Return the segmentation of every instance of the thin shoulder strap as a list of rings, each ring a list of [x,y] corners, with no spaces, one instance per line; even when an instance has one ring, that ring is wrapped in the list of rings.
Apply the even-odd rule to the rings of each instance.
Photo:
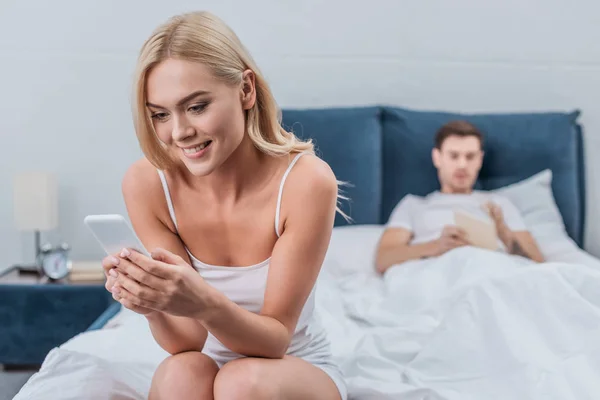
[[[280,185],[277,202],[276,208],[275,223],[275,231],[278,237],[280,237],[279,227],[280,219],[280,210],[283,191],[283,188],[288,175],[293,167],[300,157],[307,153],[298,153],[294,158],[286,170],[281,180]]]
[[[169,212],[176,229],[177,229],[177,223],[175,215],[171,197],[167,182],[166,177],[163,171],[161,170],[157,170],[162,184]]]

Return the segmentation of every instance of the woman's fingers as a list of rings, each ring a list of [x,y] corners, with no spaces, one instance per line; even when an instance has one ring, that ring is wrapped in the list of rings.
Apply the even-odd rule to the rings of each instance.
[[[174,273],[174,265],[152,259],[138,252],[127,249],[123,249],[120,255],[122,259],[126,259],[138,266],[146,272],[159,278],[168,279],[172,278]]]
[[[109,291],[113,290],[112,289],[112,288],[116,282],[116,278],[109,274],[107,274],[107,278],[105,284],[105,288]],[[115,270],[110,270],[113,271]]]
[[[173,265],[177,265],[185,267],[190,267],[189,263],[185,261],[182,257],[167,250],[161,248],[157,248],[152,252],[151,257],[154,260]]]
[[[117,283],[114,287],[112,292],[113,294],[113,298],[120,303],[125,307],[139,314],[148,314],[155,311],[152,307],[152,304],[149,302],[141,299],[132,294],[126,289],[122,287]]]
[[[116,273],[114,269],[120,263],[117,257],[112,256],[108,256],[102,259],[102,267],[106,278],[105,287],[110,292],[115,282]]]
[[[136,298],[153,304],[157,302],[160,298],[160,293],[155,290],[136,281],[125,275],[120,275],[117,279],[118,284],[120,289],[125,289],[126,292],[132,295]]]
[[[164,280],[153,275],[149,273],[132,262],[127,259],[121,259],[117,268],[115,272],[121,274],[125,274],[130,277],[134,280],[143,284],[148,287],[156,289],[160,289],[164,284]]]
[[[104,258],[103,258],[102,262],[102,266],[105,273],[106,274],[113,268],[117,266],[120,262],[120,260],[116,257],[111,255]]]

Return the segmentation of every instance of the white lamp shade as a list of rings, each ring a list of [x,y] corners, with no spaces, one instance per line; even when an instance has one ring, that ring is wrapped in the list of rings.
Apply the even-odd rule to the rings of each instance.
[[[56,177],[50,173],[42,172],[25,172],[17,174],[14,178],[14,216],[17,229],[23,231],[33,231],[37,230],[44,231],[55,229],[58,224],[58,186]]]

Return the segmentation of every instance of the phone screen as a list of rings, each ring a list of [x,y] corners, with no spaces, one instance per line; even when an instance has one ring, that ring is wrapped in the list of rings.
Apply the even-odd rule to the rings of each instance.
[[[124,248],[129,248],[137,251],[145,255],[149,255],[141,242],[136,235],[134,231],[126,220],[120,215],[92,215],[87,217],[83,220],[104,250],[109,255],[116,255]]]

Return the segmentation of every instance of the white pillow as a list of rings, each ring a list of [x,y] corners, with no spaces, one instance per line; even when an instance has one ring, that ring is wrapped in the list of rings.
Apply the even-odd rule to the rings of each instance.
[[[507,197],[515,205],[520,212],[528,229],[534,237],[544,254],[548,254],[557,249],[556,246],[568,246],[570,249],[575,242],[568,236],[562,217],[554,199],[551,186],[552,180],[552,171],[548,169],[521,181],[492,191],[490,191]]]
[[[550,259],[556,255],[566,251],[571,251],[577,248],[576,244],[567,234],[562,217],[553,197],[551,185],[552,181],[552,171],[548,169],[521,181],[489,192],[507,197],[519,210],[528,229],[536,240],[543,254]],[[377,246],[385,227],[384,225],[350,225],[334,228],[325,260],[322,268],[336,277],[342,277],[357,273],[368,274],[375,273],[374,264]]]
[[[323,266],[323,270],[330,272],[334,277],[342,277],[357,273],[375,273],[375,258],[377,246],[385,227],[382,225],[349,225],[334,228]]]

